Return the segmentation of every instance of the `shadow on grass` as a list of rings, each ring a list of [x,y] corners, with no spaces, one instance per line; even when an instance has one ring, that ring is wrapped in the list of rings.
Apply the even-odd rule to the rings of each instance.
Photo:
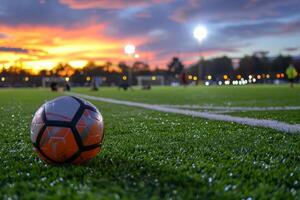
[[[189,175],[185,169],[175,169],[175,167],[169,168],[162,166],[155,166],[144,160],[134,160],[134,158],[127,159],[120,157],[107,154],[95,159],[83,166],[64,166],[65,172],[64,177],[67,179],[72,179],[83,184],[89,184],[89,187],[92,187],[91,191],[95,193],[102,194],[108,191],[117,193],[122,197],[147,198],[155,196],[158,198],[163,198],[178,197],[178,195],[187,198],[208,198],[213,195],[212,191],[207,191],[208,183],[199,177]]]

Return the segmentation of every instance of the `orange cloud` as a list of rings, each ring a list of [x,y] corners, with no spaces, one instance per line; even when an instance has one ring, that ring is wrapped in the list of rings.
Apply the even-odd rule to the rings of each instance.
[[[171,0],[151,0],[147,1],[141,0],[115,0],[111,1],[99,0],[59,0],[60,3],[68,5],[70,8],[75,9],[93,9],[97,8],[104,9],[120,9],[127,8],[133,6],[143,6],[141,7],[149,6],[153,4],[158,4],[171,2]]]
[[[14,26],[0,25],[0,33],[4,33],[7,37],[0,38],[0,49],[4,50],[0,55],[0,62],[12,65],[18,62],[22,62],[22,67],[32,69],[35,71],[43,69],[49,69],[61,62],[68,62],[73,63],[74,67],[80,67],[90,60],[98,62],[104,62],[109,61],[117,63],[122,60],[129,60],[123,52],[124,45],[128,42],[132,43],[138,46],[146,43],[150,41],[148,37],[138,37],[122,39],[114,38],[110,38],[103,33],[107,25],[105,23],[101,24],[93,23],[87,23],[67,28],[56,26],[36,26],[26,25]],[[142,56],[144,56],[145,52],[137,52]]]

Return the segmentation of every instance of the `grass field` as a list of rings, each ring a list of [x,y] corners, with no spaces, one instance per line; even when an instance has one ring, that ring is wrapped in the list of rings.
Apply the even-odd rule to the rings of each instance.
[[[99,155],[85,166],[50,166],[41,162],[33,150],[30,142],[29,131],[30,122],[35,111],[42,103],[64,93],[51,93],[43,89],[1,89],[0,94],[0,156],[1,160],[0,169],[0,199],[159,199],[300,199],[300,134],[293,135],[269,129],[254,127],[227,122],[212,121],[175,114],[171,114],[112,104],[92,101],[99,109],[104,116],[105,126],[105,135],[103,149]],[[91,95],[154,104],[229,106],[253,106],[257,107],[278,106],[300,106],[300,87],[290,89],[286,85],[282,86],[213,87],[174,88],[164,87],[157,87],[150,91],[137,90],[124,92],[114,88],[103,88],[96,92],[92,92],[88,89],[78,88],[73,91]],[[291,123],[300,124],[300,110],[268,111],[234,112],[227,115],[267,119],[274,119]]]

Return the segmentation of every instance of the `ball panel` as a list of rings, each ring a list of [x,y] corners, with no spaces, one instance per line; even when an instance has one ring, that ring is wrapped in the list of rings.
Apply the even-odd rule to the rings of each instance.
[[[84,145],[85,146],[93,145],[96,144],[100,144],[103,137],[103,120],[101,114],[86,109],[76,125],[76,128],[81,138]]]
[[[87,162],[97,155],[100,151],[101,150],[100,147],[97,147],[97,148],[87,151],[82,152],[79,157],[72,162],[74,164],[82,164]]]
[[[41,124],[35,123],[33,122],[31,125],[31,142],[34,143],[36,142],[38,134],[39,134],[41,130],[44,126],[46,124],[42,123]]]
[[[98,110],[93,104],[86,100],[82,99],[81,100],[83,101],[84,105],[85,105],[92,108],[96,111],[99,112]]]
[[[51,159],[57,162],[63,162],[68,159],[78,151],[78,147],[73,135],[72,131],[68,128],[56,127],[47,127],[44,132],[41,138],[41,140],[39,146],[40,148],[44,153],[46,155]]]
[[[39,150],[35,149],[35,150],[37,153],[40,159],[41,159],[48,164],[54,164],[54,163],[42,155],[42,154]]]
[[[31,134],[31,139],[32,143],[35,143],[38,135],[41,130],[42,129],[44,125],[43,118],[43,106],[38,109],[38,110],[35,114],[32,120],[30,132]]]
[[[34,123],[39,124],[44,123],[43,118],[43,111],[44,107],[42,105],[36,112],[34,115],[33,120],[32,118],[32,123]]]
[[[70,122],[73,118],[80,107],[80,104],[74,98],[66,96],[62,97],[60,97],[46,103],[45,106],[45,111],[47,120],[63,121],[67,121]]]

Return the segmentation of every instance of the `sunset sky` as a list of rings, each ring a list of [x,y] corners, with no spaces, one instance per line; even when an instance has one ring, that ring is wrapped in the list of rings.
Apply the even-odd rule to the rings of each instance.
[[[75,67],[82,67],[89,59],[98,63],[109,61],[116,63],[122,60],[127,62],[128,58],[123,52],[123,47],[128,43],[136,44],[137,52],[140,56],[140,60],[148,62],[153,67],[157,66],[164,68],[173,56],[177,55],[187,64],[191,63],[198,59],[200,49],[204,57],[213,57],[223,55],[238,57],[258,51],[268,51],[271,56],[277,55],[281,52],[285,54],[300,55],[300,0],[294,0],[198,0],[150,0],[146,1],[138,0],[115,0],[111,1],[97,0],[0,0],[0,64],[6,67],[13,64],[21,65],[25,68],[31,68],[35,70],[50,69],[60,62],[68,63]],[[208,36],[200,45],[193,36],[193,28],[200,24],[206,26],[208,30]]]

